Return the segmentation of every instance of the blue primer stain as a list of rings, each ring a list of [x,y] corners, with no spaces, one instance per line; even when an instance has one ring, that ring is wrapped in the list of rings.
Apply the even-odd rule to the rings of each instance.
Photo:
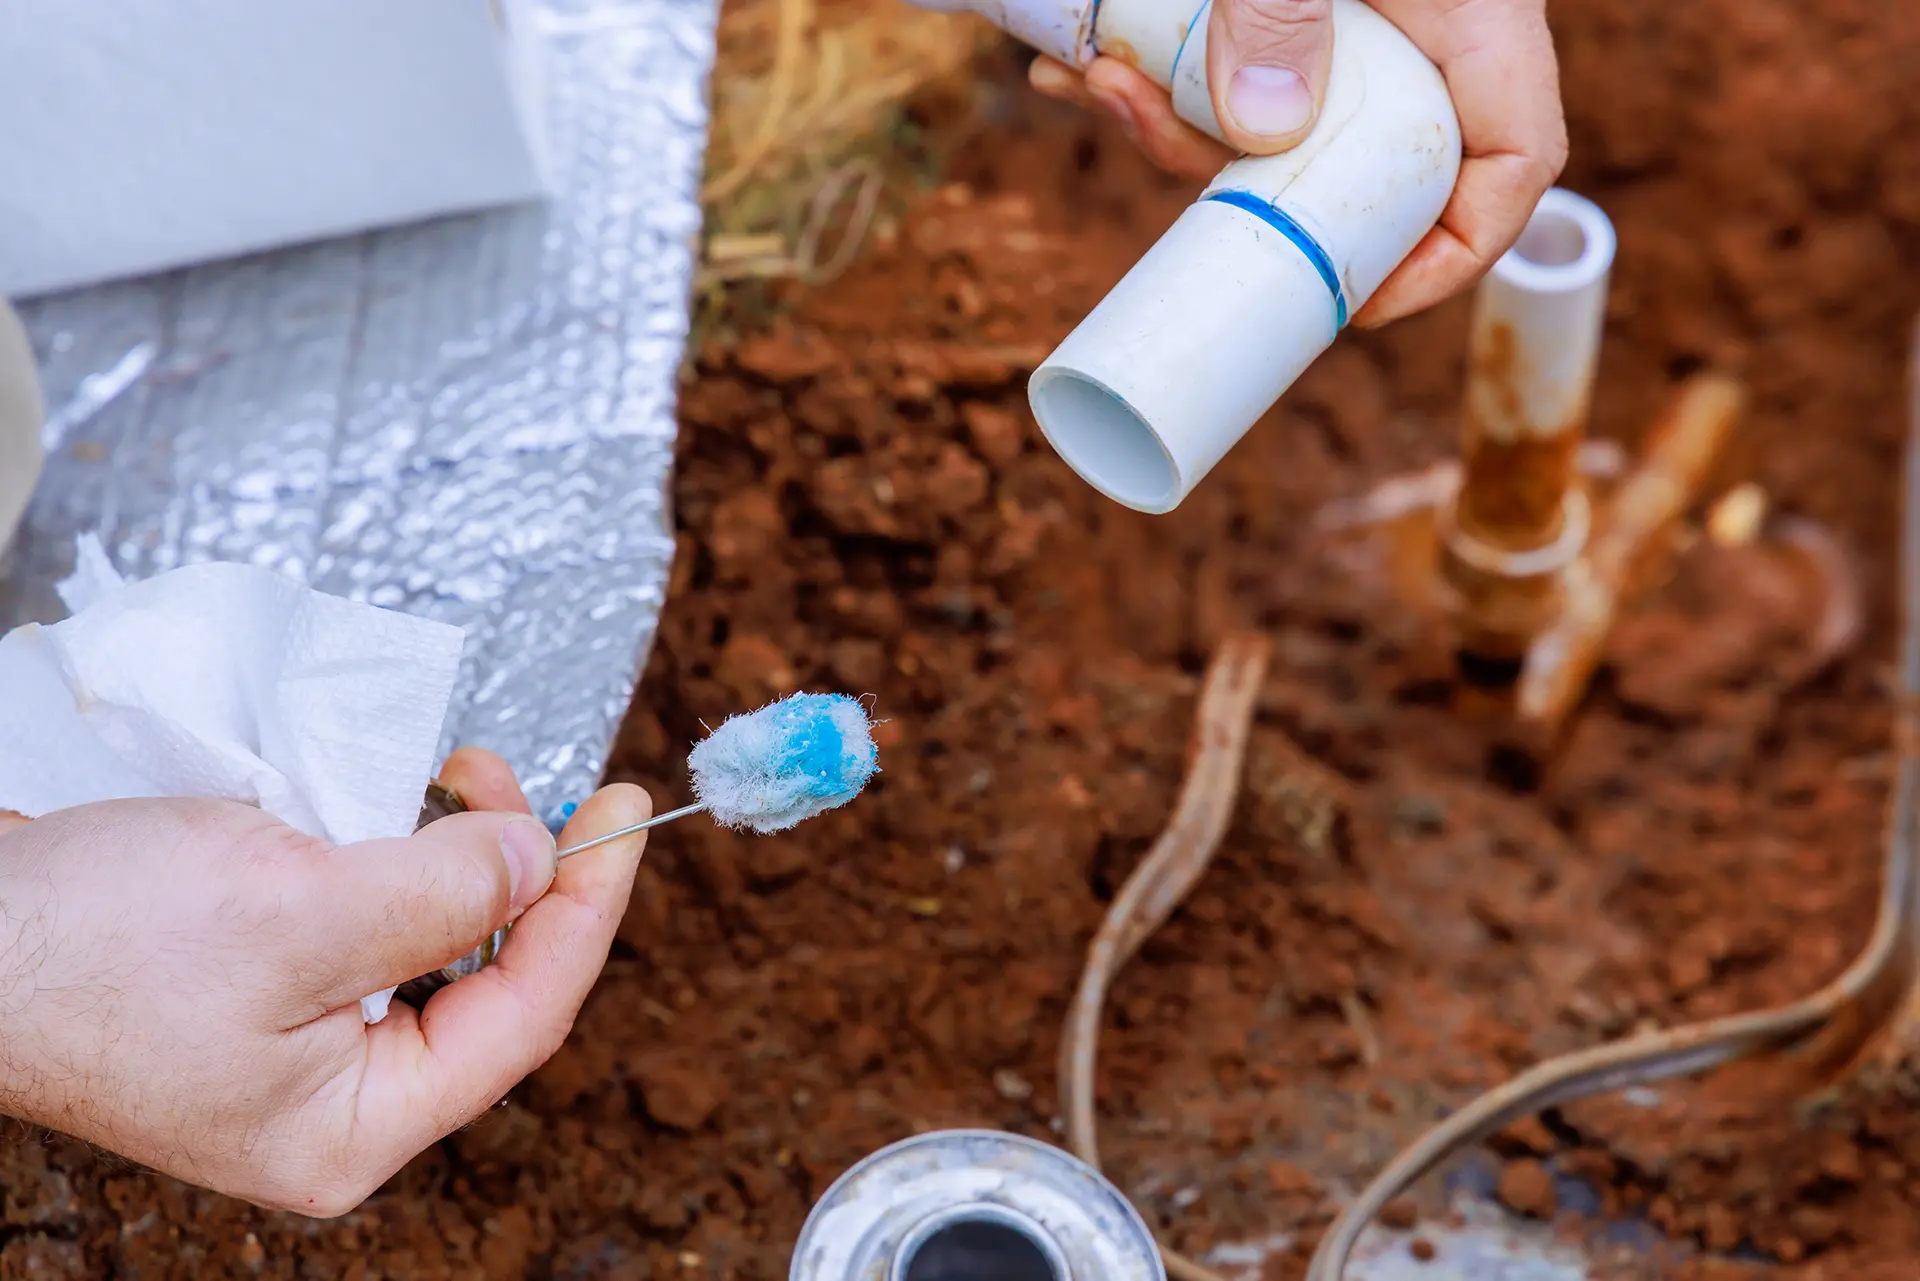
[[[578,809],[578,804],[574,802],[566,802],[550,812],[545,824],[553,834],[558,835]]]
[[[794,697],[779,708],[781,734],[787,740],[777,772],[805,776],[807,793],[820,798],[849,796],[860,791],[874,771],[874,753],[871,748],[848,760],[843,733],[831,716],[837,704],[854,702],[842,695],[805,694]]]
[[[1206,200],[1226,204],[1254,215],[1281,233],[1308,259],[1331,293],[1335,306],[1335,332],[1344,328],[1348,320],[1348,309],[1343,287],[1330,256],[1306,229],[1272,203],[1244,190],[1223,190],[1207,196]]]

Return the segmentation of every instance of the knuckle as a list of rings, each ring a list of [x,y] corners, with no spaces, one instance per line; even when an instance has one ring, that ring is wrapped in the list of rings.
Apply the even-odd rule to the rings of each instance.
[[[475,945],[507,918],[510,902],[510,887],[504,867],[476,857],[458,859],[423,875],[413,900],[426,915],[421,924],[429,922],[439,926],[452,942]]]
[[[350,1213],[361,1205],[374,1190],[362,1181],[346,1178],[337,1170],[325,1170],[305,1179],[284,1179],[261,1201],[270,1208],[282,1210],[318,1220],[336,1219]]]
[[[531,1000],[523,1002],[523,1016],[526,1035],[523,1054],[515,1080],[531,1073],[547,1062],[561,1049],[572,1029],[577,1009],[553,1007]]]
[[[1528,157],[1525,172],[1525,180],[1536,196],[1544,192],[1558,180],[1568,159],[1568,146],[1563,133],[1543,150]]]
[[[530,1048],[528,1073],[537,1070],[555,1056],[564,1045],[572,1029],[573,1019],[571,1015],[547,1019],[537,1030]]]
[[[485,929],[490,930],[505,919],[510,907],[511,891],[510,880],[503,861],[499,859],[474,858],[464,861],[461,870],[463,903],[484,916]]]
[[[1238,42],[1243,43],[1250,39],[1263,40],[1270,43],[1289,41],[1319,33],[1331,17],[1331,0],[1234,0],[1226,9],[1230,29]]]
[[[366,1199],[368,1192],[356,1187],[331,1187],[319,1191],[301,1211],[308,1217],[318,1219],[332,1219],[342,1217],[359,1207]]]
[[[1547,185],[1559,180],[1570,157],[1570,144],[1566,129],[1563,125],[1555,131],[1546,156],[1544,158],[1547,171]]]

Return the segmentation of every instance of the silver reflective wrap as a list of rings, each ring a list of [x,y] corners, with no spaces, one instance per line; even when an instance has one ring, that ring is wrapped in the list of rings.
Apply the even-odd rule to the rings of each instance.
[[[499,750],[520,773],[537,814],[584,795],[598,780],[654,633],[674,550],[666,494],[675,433],[674,386],[686,333],[716,0],[545,0],[537,12],[550,50],[546,78],[560,195],[553,204],[453,218],[38,300],[21,307],[40,364],[47,405],[47,468],[17,544],[0,570],[0,629],[63,616],[52,586],[70,570],[76,533],[99,530],[121,572],[142,578],[195,560],[238,560],[274,567],[325,591],[461,624],[469,639],[443,746],[471,743]]]

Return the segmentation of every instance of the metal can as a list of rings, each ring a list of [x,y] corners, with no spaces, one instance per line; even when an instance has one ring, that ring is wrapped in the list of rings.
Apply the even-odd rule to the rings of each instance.
[[[832,1185],[807,1217],[792,1257],[789,1281],[1165,1281],[1166,1273],[1151,1232],[1124,1195],[1092,1167],[1059,1148],[1014,1134],[987,1129],[931,1132],[887,1147],[856,1164]]]
[[[502,926],[467,955],[446,966],[402,984],[395,993],[396,998],[417,1009],[422,1009],[434,993],[463,977],[476,973],[494,960],[503,945],[510,927]],[[416,825],[416,831],[441,818],[466,811],[466,806],[452,790],[436,782],[429,784]]]

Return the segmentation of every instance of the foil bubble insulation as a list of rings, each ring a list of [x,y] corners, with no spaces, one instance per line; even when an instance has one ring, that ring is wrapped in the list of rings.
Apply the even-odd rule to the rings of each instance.
[[[491,747],[517,768],[536,813],[550,815],[595,787],[651,646],[675,547],[668,507],[677,375],[686,336],[718,0],[543,0],[537,11],[549,59],[545,78],[559,195],[551,203],[450,218],[38,299],[21,305],[47,399],[47,465],[19,539],[0,569],[0,629],[65,616],[53,586],[71,571],[76,535],[97,531],[122,574],[140,578],[206,559],[266,565],[325,591],[463,626],[468,642],[442,745]]]

